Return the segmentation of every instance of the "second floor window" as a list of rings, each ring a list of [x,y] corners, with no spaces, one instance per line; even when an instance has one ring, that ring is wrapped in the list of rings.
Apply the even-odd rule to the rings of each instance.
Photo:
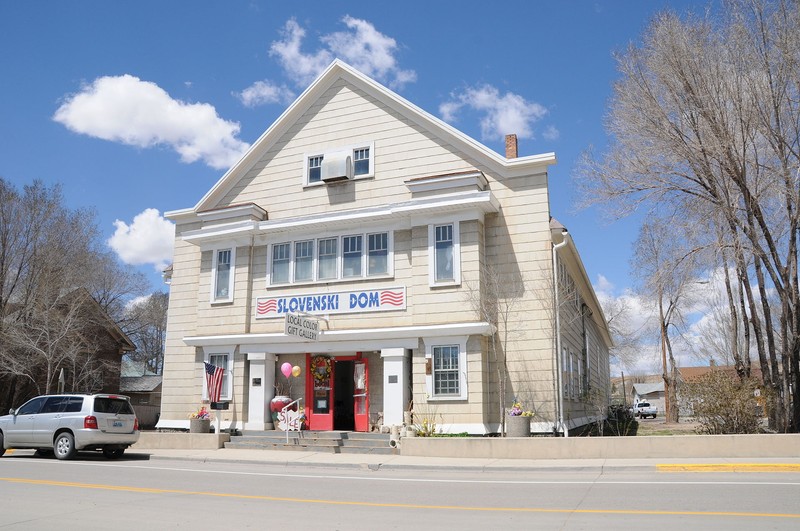
[[[270,254],[270,285],[386,276],[392,274],[391,261],[391,240],[389,232],[366,234],[353,234],[316,239],[272,244]]]
[[[213,299],[217,301],[225,301],[232,299],[232,277],[231,273],[232,259],[232,250],[229,249],[215,251],[214,262],[214,278]]]
[[[440,282],[453,281],[455,277],[453,264],[454,252],[453,225],[450,224],[446,225],[440,225],[435,227],[435,281]]]
[[[343,277],[358,277],[363,274],[362,267],[363,259],[362,242],[363,238],[360,234],[355,236],[346,236],[342,238],[343,248]]]
[[[337,256],[338,258],[337,248],[338,238],[328,238],[318,240],[318,279],[322,280],[327,279],[333,279],[337,278]]]

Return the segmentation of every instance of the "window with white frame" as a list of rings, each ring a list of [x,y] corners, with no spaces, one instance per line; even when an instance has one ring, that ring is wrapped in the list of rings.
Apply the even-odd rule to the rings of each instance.
[[[317,278],[321,280],[335,279],[338,277],[337,268],[337,263],[338,255],[337,248],[338,238],[326,238],[318,240],[318,269]]]
[[[382,275],[388,273],[388,253],[389,249],[388,242],[388,233],[377,233],[368,235],[368,275]]]
[[[378,233],[347,234],[316,239],[272,244],[269,257],[270,267],[269,285],[277,285],[291,283],[299,283],[388,276],[392,274],[391,260],[392,250],[390,231]]]
[[[429,226],[429,273],[431,286],[446,285],[456,285],[460,283],[460,258],[459,227],[458,223],[448,223]]]
[[[343,151],[352,153],[353,175],[354,178],[364,178],[374,176],[374,142],[367,142],[367,143],[344,147],[337,148],[331,151],[339,152]],[[305,155],[304,171],[305,185],[311,185],[322,184],[321,171],[325,153],[316,152]]]
[[[342,275],[344,278],[355,277],[359,277],[363,275],[363,248],[362,244],[363,240],[363,235],[356,235],[352,236],[342,236],[342,247],[343,268]]]
[[[467,385],[467,372],[466,337],[439,337],[441,338],[424,339],[426,347],[426,365],[431,369],[426,371],[425,382],[429,401],[463,400],[468,398]]]
[[[275,283],[288,283],[290,279],[291,255],[291,243],[273,244],[272,251],[272,281]]]
[[[232,349],[228,352],[211,352],[206,355],[206,361],[210,364],[224,369],[222,387],[220,395],[220,401],[232,400],[232,363]],[[204,399],[208,399],[208,390],[204,371],[203,386],[203,391]]]
[[[433,369],[433,386],[434,396],[456,396],[460,395],[459,384],[459,349],[458,345],[448,345],[444,346],[433,346]]]
[[[309,281],[313,280],[313,276],[314,270],[313,266],[314,258],[314,240],[306,240],[295,242],[294,267],[294,279],[296,282]]]
[[[370,148],[363,148],[361,149],[355,149],[353,152],[354,176],[366,175],[370,173]]]
[[[321,182],[321,167],[324,156],[313,156],[308,158],[308,174],[307,179],[309,184]]]
[[[212,275],[213,280],[212,285],[212,302],[227,302],[233,300],[233,290],[234,280],[233,269],[235,258],[235,251],[232,247],[228,249],[223,249],[215,250],[213,254]]]

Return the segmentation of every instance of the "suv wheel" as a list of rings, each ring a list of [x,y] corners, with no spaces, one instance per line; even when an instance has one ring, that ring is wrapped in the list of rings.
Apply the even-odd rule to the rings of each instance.
[[[121,457],[124,453],[125,449],[123,448],[104,448],[102,452],[104,456],[108,459],[117,459]]]
[[[53,448],[56,457],[60,460],[65,460],[72,459],[76,453],[74,438],[72,434],[68,432],[63,432],[58,434],[55,440]]]

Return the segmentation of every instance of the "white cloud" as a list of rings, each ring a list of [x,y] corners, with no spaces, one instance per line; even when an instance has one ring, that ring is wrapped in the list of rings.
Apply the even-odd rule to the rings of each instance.
[[[387,84],[394,89],[399,89],[408,83],[416,81],[416,73],[412,70],[403,70],[398,66],[395,56],[398,46],[394,39],[381,33],[368,21],[345,16],[342,20],[349,30],[321,36],[320,40],[324,46],[312,53],[305,53],[300,49],[307,32],[293,19],[288,20],[283,31],[283,39],[272,43],[270,49],[270,55],[277,58],[288,77],[300,87],[304,87],[312,82],[336,56],[365,74]]]
[[[506,134],[514,133],[520,138],[533,138],[533,124],[547,114],[547,110],[540,104],[533,102],[529,102],[519,95],[509,92],[501,95],[499,89],[487,84],[476,87],[468,87],[461,93],[451,93],[451,100],[440,105],[439,109],[440,113],[446,121],[453,121],[462,108],[467,107],[479,112],[483,115],[480,122],[481,128],[482,139],[502,140]]]
[[[149,208],[134,217],[133,222],[129,225],[120,219],[114,222],[116,229],[114,235],[106,242],[118,255],[125,264],[136,265],[153,264],[156,271],[160,272],[172,261],[175,229],[174,224],[162,217],[157,209]]]
[[[268,80],[265,80],[256,82],[252,85],[236,95],[246,107],[255,107],[260,105],[278,103],[288,104],[294,99],[295,95],[289,88],[284,85],[277,85]]]
[[[70,95],[54,114],[53,119],[75,132],[102,139],[139,147],[167,146],[176,151],[184,162],[189,163],[200,160],[214,169],[226,169],[236,162],[250,146],[236,138],[240,129],[239,123],[224,120],[218,116],[213,105],[198,103],[188,103],[171,98],[168,93],[154,83],[143,81],[131,75],[101,77],[86,85],[76,94]]]
[[[543,138],[547,140],[554,141],[559,139],[560,133],[558,129],[551,125],[546,127],[542,134]]]
[[[147,294],[147,295],[136,297],[130,300],[125,306],[126,310],[130,311],[138,305],[146,303],[152,296],[152,294]]]

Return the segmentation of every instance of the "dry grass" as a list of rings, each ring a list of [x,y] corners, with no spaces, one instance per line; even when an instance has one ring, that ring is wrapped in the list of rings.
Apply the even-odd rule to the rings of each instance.
[[[655,419],[639,419],[639,424],[637,432],[637,436],[662,436],[685,435],[697,435],[696,428],[700,425],[692,420],[681,420],[677,423],[666,423],[664,418],[657,418]]]

